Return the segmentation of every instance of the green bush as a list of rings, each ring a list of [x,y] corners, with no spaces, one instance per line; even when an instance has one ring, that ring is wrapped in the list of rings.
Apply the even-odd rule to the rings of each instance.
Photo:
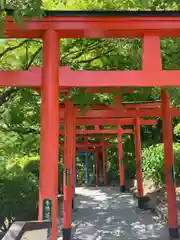
[[[158,145],[154,145],[148,148],[143,149],[142,153],[143,167],[143,172],[144,178],[153,180],[154,183],[159,184],[164,184],[165,182],[165,177],[164,158],[164,149],[163,144],[156,144]],[[175,164],[176,178],[179,178],[180,176],[180,145],[179,143],[175,143],[174,145],[173,143],[174,154]]]
[[[40,169],[39,171],[40,167],[40,163],[39,159],[34,160],[30,159],[29,160],[24,166],[24,171],[30,173],[31,173],[38,179],[39,179],[39,175]]]
[[[125,173],[125,178],[128,180],[135,178],[136,172],[136,159],[132,157],[128,157],[130,158],[124,158],[123,161],[124,159]]]
[[[14,159],[11,163],[6,166],[4,165],[0,165],[0,229],[6,231],[11,223],[15,220],[37,220],[37,211],[38,193],[39,171],[40,162],[39,160],[39,156],[34,156],[32,157],[26,156]],[[59,188],[62,183],[63,174],[62,173],[63,169],[63,165],[59,162]]]
[[[10,166],[11,168],[16,166],[17,169],[20,165],[20,168],[24,170],[25,172],[30,173],[31,173],[39,179],[40,163],[40,156],[38,155],[34,155],[36,156],[26,156],[19,158],[17,158],[13,160],[11,165]],[[59,171],[60,172],[62,172],[63,166],[60,162],[58,165]]]
[[[13,160],[11,166],[10,164],[10,168],[11,168],[16,166],[16,169],[19,165],[19,167],[25,171],[25,172],[35,174],[33,175],[37,177],[38,179],[39,177],[39,171],[40,163],[40,159],[39,155],[34,155],[36,156],[25,156],[18,158],[17,158]]]
[[[29,173],[28,174],[23,171],[18,169],[18,171],[14,171],[14,167],[9,169],[0,169],[0,194],[0,229],[6,231],[10,224],[15,220],[33,220],[37,219],[37,210],[36,206],[38,198],[38,190],[37,179],[33,174]]]

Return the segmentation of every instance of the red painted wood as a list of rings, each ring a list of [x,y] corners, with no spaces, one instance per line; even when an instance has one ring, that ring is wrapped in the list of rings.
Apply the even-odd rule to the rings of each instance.
[[[117,105],[118,107],[118,109],[149,109],[160,108],[161,106],[161,102],[151,102],[153,103],[149,102],[151,103],[122,103],[121,105],[121,103]],[[94,110],[102,110],[111,109],[111,110],[115,109],[113,105],[97,104],[99,105],[93,105],[89,106],[89,109]],[[75,105],[77,109],[80,109],[80,105]],[[61,104],[60,107],[63,108],[64,108],[64,104]]]
[[[143,196],[143,186],[142,169],[142,158],[141,147],[141,143],[140,126],[140,119],[138,118],[136,118],[134,128],[134,142],[135,146],[136,160],[136,176],[137,184],[138,196],[141,197]]]
[[[168,70],[151,72],[148,70],[139,71],[137,70],[135,71],[70,71],[66,74],[62,72],[62,79],[64,79],[65,75],[69,75],[65,77],[66,80],[61,83],[63,87],[86,87],[84,88],[91,87],[143,87],[141,86],[148,87],[152,86],[157,87],[179,86],[180,71],[176,70]],[[86,81],[83,80],[86,79]]]
[[[155,87],[179,86],[180,72],[179,70],[167,70],[159,71],[161,70],[151,71],[147,70],[139,71],[94,71],[76,70],[78,71],[71,70],[67,67],[61,67],[60,71],[61,79],[60,86],[65,89],[76,87],[84,88],[93,87],[143,87],[141,86],[148,87],[153,86]],[[37,88],[41,86],[41,68],[36,68],[26,71],[0,71],[0,87],[10,86],[21,87],[28,87]],[[86,79],[86,81],[83,80]]]
[[[56,32],[49,30],[44,33],[43,42],[43,66],[42,77],[43,81],[42,88],[42,94],[41,117],[41,143],[40,141],[41,149],[40,154],[41,158],[40,165],[40,171],[39,194],[39,219],[41,220],[43,217],[43,200],[47,198],[52,201],[52,234],[54,239],[57,239],[58,225],[58,201],[57,197],[58,193],[58,164],[59,142],[59,102],[59,90],[58,86],[59,78],[59,40]]]
[[[142,68],[143,70],[148,72],[151,76],[152,72],[153,74],[162,70],[162,64],[160,46],[160,39],[158,36],[146,35],[145,35],[143,39],[143,51]]]
[[[168,209],[168,224],[169,228],[177,228],[178,220],[177,214],[176,195],[176,185],[174,169],[174,159],[173,148],[172,127],[172,120],[170,115],[169,112],[170,103],[168,93],[162,90],[161,95],[162,102],[163,120],[163,131],[164,151],[164,160],[166,179],[166,189],[167,193]],[[173,179],[171,178],[174,178],[174,182],[172,181]],[[171,175],[172,172],[172,177]]]
[[[107,154],[106,149],[103,145],[102,148],[102,154],[103,168],[103,181],[104,185],[107,185]],[[103,144],[104,140],[104,138],[102,141]]]
[[[95,156],[96,158],[96,186],[99,186],[99,152],[96,152]]]
[[[107,87],[104,88],[90,87],[86,89],[88,91],[86,92],[93,93],[113,93],[111,92],[116,93],[121,93],[119,92],[124,93],[131,93],[133,92],[133,88],[119,88],[117,87],[116,89]]]
[[[122,108],[123,107],[127,109],[132,109],[136,108],[140,109],[144,109],[148,108],[147,109],[151,108],[155,109],[153,108],[157,108],[161,106],[161,103],[159,102],[156,103],[156,102],[152,103],[146,103],[138,104],[140,103],[132,104],[126,103],[128,104],[122,104]]]
[[[101,147],[91,148],[87,147],[84,147],[80,148],[76,148],[76,152],[91,152],[96,153],[97,151],[101,151]],[[62,148],[60,148],[59,151],[62,152],[65,150]]]
[[[90,110],[83,114],[83,115],[79,112],[77,112],[77,118],[80,119],[95,119],[99,118],[103,120],[103,119],[110,118],[117,118],[115,119],[122,118],[126,118],[145,117],[162,117],[162,112],[161,108],[156,108],[154,109],[138,109],[120,110],[115,109],[101,110]],[[172,107],[170,110],[171,117],[180,116],[180,110]],[[62,107],[60,114],[60,118],[63,119],[64,117],[64,111]]]
[[[76,143],[76,148],[80,148],[78,149],[84,148],[88,148],[86,149],[91,148],[95,148],[102,147],[102,143],[84,143],[82,144]],[[109,147],[113,144],[110,143],[104,143],[104,147]],[[64,146],[62,143],[60,146],[60,149],[63,149],[64,147]]]
[[[125,180],[124,177],[125,179],[124,169],[124,165],[122,160],[123,158],[123,150],[122,135],[120,134],[116,135],[118,136],[118,154],[119,168],[120,184],[122,186],[126,185],[125,184]]]
[[[110,129],[101,129],[103,130],[99,129],[101,130],[76,130],[76,135],[94,135],[103,134],[107,135],[110,134],[110,135],[119,133],[123,134],[127,133],[125,134],[132,134],[132,130],[130,129],[120,129],[122,130],[114,129],[116,130]],[[61,130],[58,132],[62,135],[64,135],[64,131],[62,130]]]
[[[101,147],[92,148],[86,147],[82,148],[77,148],[77,152],[96,152],[94,153],[101,151]]]
[[[162,112],[160,108],[158,110],[158,108],[156,109],[139,109],[121,110],[112,109],[110,110],[90,110],[82,115],[83,114],[77,113],[77,118],[90,118],[88,119],[99,118],[103,119],[106,118],[126,118],[131,117],[129,118],[142,117],[151,117],[153,116],[160,117],[162,116]],[[173,109],[171,112],[171,114],[179,114],[180,116],[180,112],[179,110],[177,111]],[[63,108],[60,114],[61,114],[61,118],[63,118]]]
[[[74,173],[73,164],[74,158],[73,160],[74,154],[74,144],[75,139],[73,136],[73,131],[74,125],[72,124],[72,120],[74,116],[72,102],[68,99],[66,100],[65,119],[65,133],[64,154],[64,179],[63,184],[64,182],[64,186],[63,211],[63,227],[64,229],[68,229],[72,227],[72,203],[74,180]],[[69,182],[66,181],[67,172],[69,172]]]
[[[53,29],[59,31],[59,37],[68,38],[103,38],[107,37],[120,38],[120,37],[127,38],[141,38],[145,35],[156,35],[162,37],[180,37],[180,17],[45,17],[41,19],[34,19],[33,21],[29,21],[25,22],[25,28],[22,28],[18,25],[14,23],[12,17],[7,17],[5,24],[5,36],[11,38],[19,38],[17,37],[26,38],[41,38],[44,31],[49,29]]]
[[[125,93],[131,93],[133,92],[133,88],[115,88],[117,89],[106,87],[108,88],[102,88],[104,89],[100,88],[92,87],[92,88],[91,87],[84,89],[89,93],[113,93],[111,92],[115,93],[114,92],[120,93],[118,92]],[[71,87],[67,88],[62,88],[61,86],[60,91],[62,93],[66,93],[70,92],[71,88],[72,89]],[[34,88],[31,88],[39,93],[41,92],[41,89],[39,88],[32,87]]]
[[[77,119],[76,122],[76,126],[82,126],[93,125],[105,126],[110,125],[114,126],[119,125],[125,125],[123,126],[129,125],[133,125],[134,123],[134,118],[111,118],[101,119],[103,118],[89,119],[86,118],[82,119]],[[155,125],[157,124],[157,120],[155,119],[145,120],[147,119],[140,119],[140,124],[143,125]],[[64,121],[61,121],[61,124],[64,124]]]
[[[60,88],[59,91],[61,93],[69,93],[71,89],[72,88]],[[32,87],[32,90],[36,91],[37,93],[41,94],[41,88],[39,87]]]
[[[84,145],[88,145],[88,136],[85,136],[83,137],[84,141]]]
[[[74,200],[75,196],[75,189],[76,185],[75,187],[76,181],[76,115],[75,108],[73,105],[73,115],[71,120],[73,125],[72,139],[73,145],[73,180],[72,178],[73,186],[73,190],[72,188],[73,194],[73,199],[71,200]]]

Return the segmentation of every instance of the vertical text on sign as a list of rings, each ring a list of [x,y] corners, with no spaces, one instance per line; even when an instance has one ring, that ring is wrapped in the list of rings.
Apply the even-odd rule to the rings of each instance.
[[[47,220],[52,221],[52,201],[49,199],[44,199],[43,202],[43,220]],[[48,233],[48,238],[51,234],[51,231],[49,228]]]

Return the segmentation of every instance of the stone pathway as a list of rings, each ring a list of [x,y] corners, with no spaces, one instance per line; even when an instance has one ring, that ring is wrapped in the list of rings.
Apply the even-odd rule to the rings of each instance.
[[[77,193],[76,202],[77,209],[73,215],[73,231],[72,235],[74,240],[114,240],[118,239],[125,240],[158,240],[162,239],[165,240],[169,239],[167,226],[163,224],[157,216],[153,216],[151,212],[144,212],[137,208],[137,203],[135,199],[134,201],[130,193],[119,194],[119,188],[112,187],[90,188],[81,187],[76,189],[76,195]],[[59,221],[59,236],[58,240],[62,240],[61,234],[62,222],[62,218]]]

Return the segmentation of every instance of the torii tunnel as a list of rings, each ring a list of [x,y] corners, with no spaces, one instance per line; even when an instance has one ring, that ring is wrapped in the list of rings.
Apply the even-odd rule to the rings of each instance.
[[[106,159],[106,148],[112,145],[108,142],[106,143],[103,138],[100,143],[88,143],[88,137],[93,135],[100,134],[106,135],[107,137],[113,135],[117,135],[118,139],[118,159],[120,175],[120,188],[121,192],[125,192],[124,175],[123,153],[122,138],[122,134],[131,134],[133,133],[131,129],[122,129],[121,126],[128,126],[133,125],[135,129],[135,142],[137,165],[136,163],[137,171],[137,175],[138,195],[139,197],[143,195],[142,178],[141,149],[140,130],[140,125],[155,125],[158,121],[154,119],[145,120],[147,119],[140,119],[139,117],[133,118],[110,118],[114,113],[113,109],[106,105],[102,105],[100,106],[96,106],[96,109],[102,108],[109,108],[109,118],[101,118],[101,110],[96,110],[97,114],[99,114],[98,118],[85,118],[82,116],[76,117],[75,121],[75,125],[84,126],[93,125],[95,129],[93,130],[82,130],[76,129],[76,135],[82,135],[86,137],[84,143],[80,144],[76,144],[76,150],[79,151],[81,150],[92,151],[93,148],[96,148],[96,151],[102,151],[103,170],[104,184],[107,184]],[[132,108],[136,109],[137,108],[143,108],[143,107],[151,109],[151,108],[160,107],[160,103],[155,103],[151,104],[144,104],[144,106],[140,104],[128,104],[124,105],[124,109]],[[98,159],[99,155],[97,153],[96,158],[96,185],[99,186],[99,168]],[[108,125],[112,126],[114,125],[119,127],[119,129],[102,129],[102,125]],[[75,112],[78,113],[77,105],[74,109]],[[62,108],[61,113],[65,110],[63,105],[61,105]],[[60,134],[64,134],[64,130],[60,130]],[[61,120],[61,124],[64,124],[64,120],[65,119]],[[89,114],[90,110],[87,114]]]
[[[178,237],[178,225],[176,201],[176,186],[174,172],[174,161],[172,143],[172,117],[180,115],[179,111],[170,106],[169,97],[164,87],[175,86],[180,86],[180,70],[162,70],[162,64],[160,44],[160,38],[180,37],[180,12],[130,12],[82,11],[47,11],[44,17],[40,19],[33,18],[31,20],[24,18],[24,28],[15,23],[9,11],[5,20],[4,35],[8,38],[38,38],[42,39],[43,45],[43,64],[42,68],[33,68],[28,71],[0,71],[0,86],[29,87],[41,92],[41,148],[39,198],[39,220],[49,216],[52,221],[52,233],[51,239],[56,240],[58,229],[58,166],[59,140],[59,133],[60,119],[64,119],[65,129],[64,158],[64,198],[63,221],[63,240],[71,240],[72,216],[72,209],[71,204],[73,195],[74,181],[74,163],[76,148],[76,134],[75,127],[77,119],[78,125],[84,124],[97,125],[102,125],[101,121],[109,125],[112,120],[117,127],[122,126],[124,120],[119,118],[133,118],[132,123],[135,127],[136,158],[138,184],[138,193],[143,195],[141,165],[140,126],[143,117],[161,117],[163,121],[164,156],[168,209],[168,219],[169,235],[172,237]],[[138,38],[143,40],[142,63],[142,70],[110,71],[74,71],[67,67],[59,67],[60,58],[59,53],[61,38]],[[119,108],[113,110],[109,109],[97,110],[93,109],[89,111],[81,117],[76,112],[71,100],[67,99],[64,110],[60,108],[59,99],[59,92],[68,93],[72,87],[85,88],[90,92],[99,92],[103,87],[106,92],[113,88],[120,89],[124,87],[135,87],[161,87],[161,104],[157,107],[144,109],[127,109],[123,110],[120,103]],[[119,143],[119,160],[121,159],[122,149],[121,140],[122,132],[117,130],[112,133],[118,135]],[[52,205],[52,216],[45,213],[44,203],[48,200]],[[120,171],[123,171],[123,166],[120,160]],[[123,184],[123,173],[120,180],[120,184]]]

